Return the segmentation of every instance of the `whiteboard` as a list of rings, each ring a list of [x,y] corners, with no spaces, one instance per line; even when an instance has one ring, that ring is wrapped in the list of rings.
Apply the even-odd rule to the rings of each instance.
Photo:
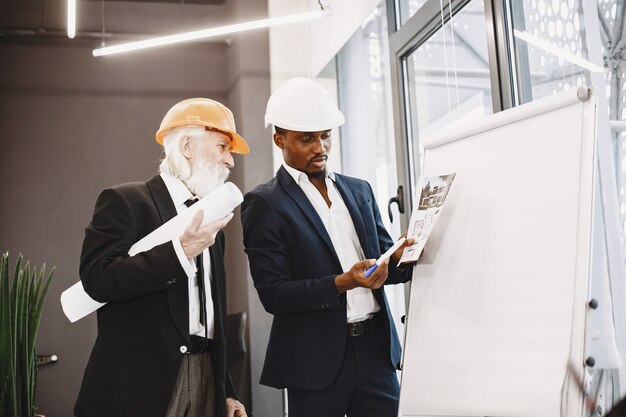
[[[583,370],[585,314],[590,263],[595,137],[595,99],[587,88],[581,87],[490,116],[478,122],[425,139],[424,175],[457,174],[444,208],[414,272],[407,318],[400,401],[400,416],[462,416],[573,417],[582,415],[582,398],[568,373],[568,362],[572,363],[579,376]]]

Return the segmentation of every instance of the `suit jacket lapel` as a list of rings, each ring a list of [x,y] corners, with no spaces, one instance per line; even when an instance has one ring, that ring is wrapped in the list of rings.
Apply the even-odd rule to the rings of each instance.
[[[156,206],[159,213],[162,224],[168,221],[177,215],[177,212],[171,197],[163,180],[160,175],[156,175],[146,182],[146,183],[151,193]]]
[[[372,254],[371,255],[364,222],[352,192],[341,175],[335,175],[335,183],[351,216],[352,220],[364,253],[367,258],[372,256],[377,257],[380,255],[378,254]],[[370,227],[375,227],[375,224]]]
[[[175,323],[185,339],[189,340],[189,302],[188,285],[172,285],[167,288],[168,300],[170,312]],[[165,223],[177,215],[176,208],[164,182],[160,175],[156,175],[146,182],[151,193],[162,223]]]
[[[378,244],[374,248],[370,248],[369,241],[367,237],[366,229],[364,221],[353,194],[351,190],[342,176],[335,174],[335,183],[340,193],[341,194],[350,214],[365,256],[367,258],[377,259],[381,255],[378,251]],[[388,311],[388,308],[384,292],[381,287],[380,289],[371,290],[373,294],[380,306],[384,306]],[[369,225],[370,231],[372,227],[375,229],[376,225]],[[373,238],[374,243],[378,241]]]
[[[298,184],[294,180],[285,169],[285,168],[281,166],[277,173],[277,177],[286,193],[290,196],[303,212],[305,216],[311,223],[316,231],[337,259],[338,261],[338,258],[329,235],[321,219],[313,206]]]

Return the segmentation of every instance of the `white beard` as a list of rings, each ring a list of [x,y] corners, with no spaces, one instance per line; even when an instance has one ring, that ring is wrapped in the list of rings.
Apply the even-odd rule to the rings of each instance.
[[[196,160],[191,168],[192,174],[188,179],[183,181],[190,191],[195,195],[201,198],[207,195],[219,187],[224,184],[230,173],[229,169],[222,164],[213,163],[206,160]]]

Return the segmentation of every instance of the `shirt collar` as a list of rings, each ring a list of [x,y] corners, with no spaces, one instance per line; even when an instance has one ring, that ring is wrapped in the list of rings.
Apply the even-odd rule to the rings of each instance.
[[[300,184],[302,180],[306,179],[308,182],[308,179],[307,175],[303,172],[296,169],[290,166],[283,162],[283,164],[282,164],[286,171],[287,171],[297,184]],[[335,176],[334,172],[330,171],[327,171],[326,176],[328,178],[335,182]]]
[[[193,195],[182,181],[182,180],[167,173],[160,173],[161,176],[172,199],[175,207],[177,207],[185,203],[189,199],[194,197]]]

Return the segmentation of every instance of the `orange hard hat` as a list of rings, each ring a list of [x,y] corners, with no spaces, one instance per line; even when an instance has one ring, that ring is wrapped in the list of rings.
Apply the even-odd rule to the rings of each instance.
[[[235,121],[232,112],[224,105],[216,101],[205,98],[190,98],[182,101],[173,106],[165,115],[156,134],[156,141],[162,145],[164,136],[173,128],[183,126],[202,126],[210,130],[221,132],[230,137],[232,144],[231,152],[236,153],[245,154],[249,154],[249,147],[246,141],[241,136],[236,133]]]

